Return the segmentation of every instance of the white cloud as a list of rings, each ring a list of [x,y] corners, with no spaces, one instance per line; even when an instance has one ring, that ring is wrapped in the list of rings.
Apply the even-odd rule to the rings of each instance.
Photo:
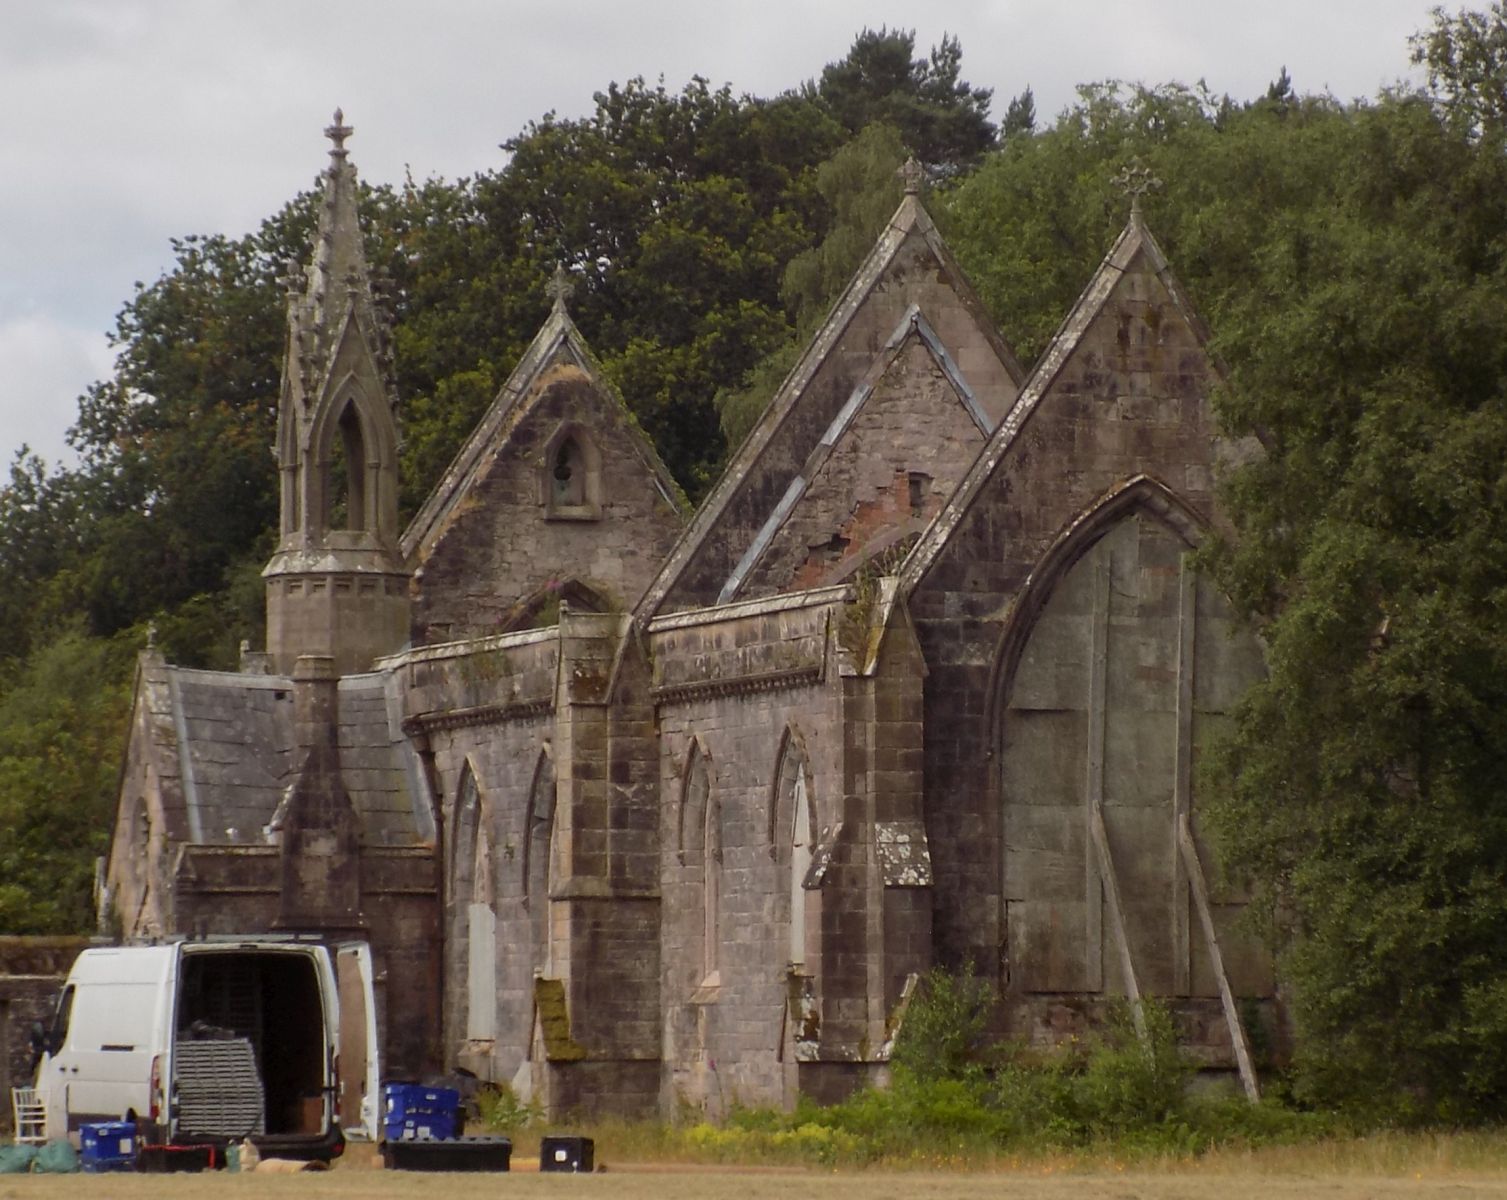
[[[948,32],[961,38],[964,78],[995,90],[995,114],[1029,84],[1044,122],[1072,102],[1076,83],[1105,79],[1196,82],[1243,100],[1260,93],[1285,63],[1301,92],[1331,88],[1342,98],[1369,95],[1408,71],[1406,36],[1428,23],[1432,0],[1155,0],[1147,5],[1108,0],[805,0],[560,0],[546,6],[483,0],[63,0],[0,0],[0,321],[8,344],[28,329],[31,384],[11,370],[0,398],[0,455],[7,459],[23,436],[55,447],[74,414],[73,398],[107,366],[102,337],[137,280],[149,281],[171,266],[170,237],[192,233],[241,235],[313,182],[324,161],[321,131],[337,103],[357,130],[351,154],[365,179],[398,183],[405,172],[456,177],[501,166],[499,144],[551,109],[569,118],[590,112],[594,92],[638,74],[678,91],[694,73],[758,96],[796,87],[842,56],[861,27],[913,28],[922,53]],[[49,344],[63,357],[48,366],[38,357]]]
[[[23,442],[50,463],[74,462],[76,457],[64,441],[64,432],[76,417],[78,397],[88,383],[107,374],[113,361],[105,336],[69,327],[43,315],[31,315],[0,323],[0,434],[7,456],[0,469],[8,469],[10,459]]]

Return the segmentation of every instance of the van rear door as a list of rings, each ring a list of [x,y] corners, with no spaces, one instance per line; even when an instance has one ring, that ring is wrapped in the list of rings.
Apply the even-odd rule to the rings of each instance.
[[[379,1106],[380,1071],[371,951],[367,943],[345,943],[337,946],[336,969],[340,1018],[338,1050],[340,1071],[338,1103],[341,1124],[347,1135],[363,1136],[374,1142],[378,1139],[380,1115]]]

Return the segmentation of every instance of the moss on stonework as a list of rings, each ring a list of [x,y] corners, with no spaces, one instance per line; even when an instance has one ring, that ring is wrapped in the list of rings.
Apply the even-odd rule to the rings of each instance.
[[[534,984],[534,999],[547,1060],[553,1062],[570,1062],[583,1060],[586,1056],[586,1049],[572,1039],[563,980],[536,977]]]
[[[882,630],[872,627],[880,592],[880,579],[896,573],[919,537],[911,534],[870,557],[849,577],[854,598],[844,605],[838,624],[837,635],[840,646],[849,653],[861,668],[876,649]]]

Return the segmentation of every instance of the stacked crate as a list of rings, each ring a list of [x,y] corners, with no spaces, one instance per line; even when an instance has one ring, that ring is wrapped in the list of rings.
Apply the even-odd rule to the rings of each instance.
[[[265,1099],[252,1045],[246,1037],[211,1041],[179,1041],[175,1047],[175,1071],[178,1102],[178,1127],[181,1133],[236,1138],[265,1133]]]
[[[392,1083],[384,1086],[384,1136],[387,1141],[403,1141],[449,1139],[456,1137],[460,1104],[459,1092],[455,1089],[428,1087],[415,1084]]]

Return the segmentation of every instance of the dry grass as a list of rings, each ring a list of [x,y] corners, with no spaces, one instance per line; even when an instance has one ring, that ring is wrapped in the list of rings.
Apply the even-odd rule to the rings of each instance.
[[[0,1200],[30,1200],[41,1197],[197,1200],[300,1196],[357,1200],[424,1195],[443,1200],[494,1200],[503,1191],[519,1200],[565,1196],[578,1200],[786,1200],[795,1189],[817,1193],[822,1200],[970,1200],[975,1197],[1017,1200],[1208,1200],[1263,1200],[1321,1197],[1325,1200],[1369,1200],[1387,1197],[1507,1197],[1507,1134],[1392,1135],[1244,1152],[1220,1151],[1195,1160],[1155,1159],[1129,1163],[1090,1153],[1005,1159],[984,1170],[829,1171],[635,1164],[613,1158],[610,1146],[598,1141],[599,1157],[610,1169],[592,1176],[538,1175],[535,1161],[520,1157],[505,1181],[492,1174],[449,1174],[442,1177],[383,1171],[371,1147],[354,1147],[333,1172],[296,1175],[133,1175],[0,1177]],[[520,1139],[520,1152],[533,1151],[533,1142]]]

